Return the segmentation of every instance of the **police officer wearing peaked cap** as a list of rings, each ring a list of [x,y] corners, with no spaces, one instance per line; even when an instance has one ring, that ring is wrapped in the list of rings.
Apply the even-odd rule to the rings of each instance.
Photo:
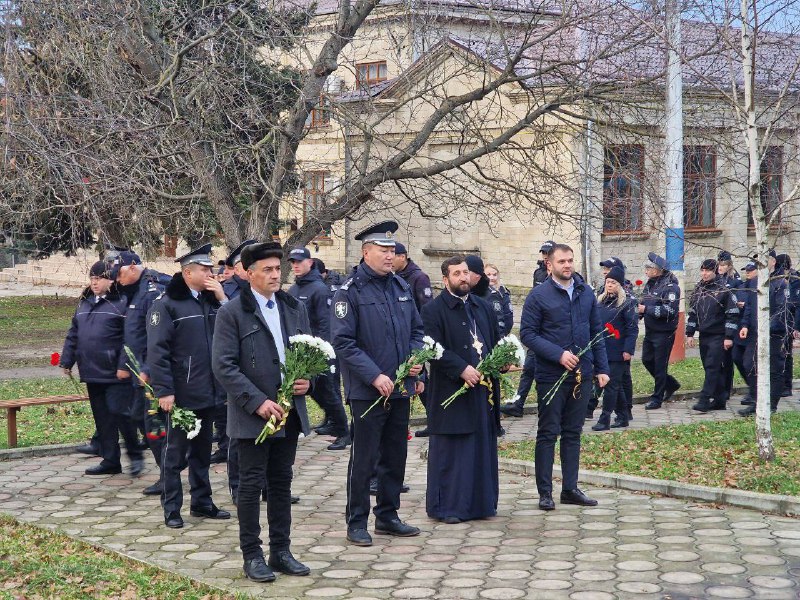
[[[166,439],[161,466],[163,489],[161,500],[167,527],[178,528],[184,526],[180,512],[183,501],[181,473],[188,463],[191,498],[190,511],[191,516],[227,520],[231,514],[213,505],[209,471],[213,433],[212,424],[217,407],[223,400],[222,390],[212,372],[212,341],[217,312],[226,299],[221,285],[213,276],[213,262],[210,257],[211,244],[206,244],[177,259],[181,266],[164,293],[152,304],[147,323],[149,360],[152,384],[161,409],[168,414]],[[191,410],[201,422],[200,431],[191,440],[186,431],[173,425],[171,414],[174,407]]]
[[[423,346],[423,325],[408,284],[392,272],[395,245],[394,234],[398,227],[395,221],[385,221],[361,231],[356,237],[362,244],[363,261],[334,296],[331,326],[332,341],[341,367],[346,393],[353,414],[353,442],[348,470],[346,516],[348,540],[355,545],[368,546],[373,542],[366,528],[370,507],[369,483],[377,462],[378,484],[377,504],[375,510],[375,533],[406,537],[420,534],[420,530],[401,521],[397,513],[407,457],[407,437],[411,396],[425,387],[415,380],[423,368],[415,365],[408,378],[396,389],[394,385],[395,371],[412,351]],[[388,396],[388,402],[379,404],[364,417],[367,408],[380,396]]]
[[[223,290],[227,298],[230,300],[234,298],[239,294],[244,283],[248,280],[247,271],[243,267],[241,263],[242,260],[241,255],[243,249],[247,246],[258,242],[255,240],[251,239],[245,241],[232,251],[225,260],[226,267],[233,268],[234,274],[223,283]]]

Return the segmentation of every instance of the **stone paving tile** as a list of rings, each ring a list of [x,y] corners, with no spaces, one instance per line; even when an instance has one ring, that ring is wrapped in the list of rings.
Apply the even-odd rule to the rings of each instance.
[[[742,598],[787,599],[800,597],[800,520],[730,507],[717,507],[623,491],[587,487],[587,491],[601,502],[597,508],[558,506],[555,512],[543,513],[536,508],[538,500],[532,478],[502,473],[499,513],[496,518],[448,526],[425,517],[425,463],[418,457],[425,441],[412,440],[406,480],[413,489],[402,497],[401,517],[424,529],[420,537],[400,539],[374,535],[375,545],[364,549],[347,544],[343,519],[345,496],[344,484],[348,454],[324,451],[327,439],[314,436],[300,442],[293,489],[303,500],[293,507],[293,553],[313,570],[309,578],[280,576],[274,584],[248,582],[242,574],[236,519],[224,522],[193,518],[184,506],[185,529],[166,529],[158,499],[141,495],[140,490],[157,479],[153,463],[139,480],[122,475],[87,478],[82,469],[95,462],[78,454],[0,462],[0,510],[23,520],[62,530],[74,536],[226,589],[241,591],[258,598],[403,599],[510,599],[697,598]],[[732,411],[710,413],[711,417],[694,415],[686,403],[676,403],[653,415],[636,406],[634,425],[732,418]],[[535,431],[535,416],[504,420],[509,439],[521,439]],[[211,471],[216,504],[229,509],[224,468],[215,464]],[[789,399],[782,410],[795,410],[797,402]]]

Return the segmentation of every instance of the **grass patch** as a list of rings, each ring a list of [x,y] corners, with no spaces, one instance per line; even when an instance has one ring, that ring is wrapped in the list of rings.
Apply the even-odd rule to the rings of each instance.
[[[62,534],[15,521],[9,517],[0,515],[0,591],[0,598],[9,600],[19,598],[33,599],[46,598],[59,598],[65,600],[92,598],[140,598],[144,599],[173,598],[212,600],[244,598],[244,595],[225,593],[185,577],[175,575],[73,539]]]
[[[75,298],[63,297],[31,296],[0,298],[0,368],[31,366],[48,366],[51,352],[60,351],[77,304],[77,291]],[[21,337],[24,332],[24,348],[20,346]],[[41,352],[33,351],[41,348]]]
[[[800,413],[790,412],[772,416],[772,428],[776,454],[775,460],[764,464],[759,459],[755,439],[755,426],[752,418],[684,425],[668,426],[601,435],[589,435],[582,438],[581,465],[584,469],[627,474],[715,487],[724,487],[756,492],[800,496],[800,473],[797,468],[800,463]],[[504,457],[533,461],[535,440],[526,441],[500,444],[500,454]]]

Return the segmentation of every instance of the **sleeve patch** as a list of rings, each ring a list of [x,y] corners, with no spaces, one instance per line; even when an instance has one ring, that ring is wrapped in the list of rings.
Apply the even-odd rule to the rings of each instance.
[[[160,313],[157,311],[153,311],[150,316],[150,325],[154,327],[158,326],[160,322]]]

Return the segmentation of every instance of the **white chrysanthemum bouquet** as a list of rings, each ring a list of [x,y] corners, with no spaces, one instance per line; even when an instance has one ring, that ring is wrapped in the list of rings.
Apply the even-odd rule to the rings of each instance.
[[[278,396],[276,401],[284,411],[284,416],[279,423],[274,415],[269,420],[256,440],[257,444],[262,442],[269,436],[282,429],[285,424],[292,406],[291,402],[294,383],[300,379],[310,380],[325,372],[334,372],[334,368],[329,362],[335,359],[335,353],[331,344],[321,338],[309,335],[300,334],[290,337],[284,364],[281,364],[281,370],[284,376],[283,381],[278,391]]]

